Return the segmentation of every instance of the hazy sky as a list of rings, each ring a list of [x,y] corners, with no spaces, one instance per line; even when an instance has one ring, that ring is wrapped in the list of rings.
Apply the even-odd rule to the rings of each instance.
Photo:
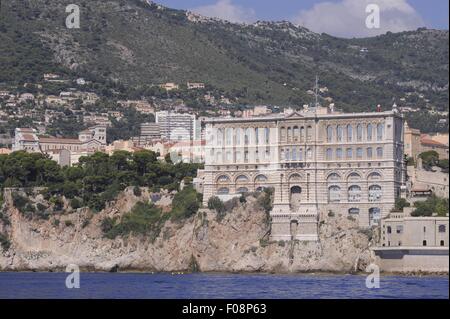
[[[347,37],[356,37],[371,36],[389,31],[396,32],[408,30],[414,30],[419,27],[423,27],[448,30],[449,22],[449,0],[444,0],[157,0],[156,2],[172,8],[185,9],[199,13],[206,16],[217,17],[235,22],[245,22],[250,23],[259,20],[287,20],[304,26],[316,32],[325,32],[336,36]],[[374,3],[380,6],[380,29],[368,29],[365,25],[367,14],[365,10],[367,5]]]

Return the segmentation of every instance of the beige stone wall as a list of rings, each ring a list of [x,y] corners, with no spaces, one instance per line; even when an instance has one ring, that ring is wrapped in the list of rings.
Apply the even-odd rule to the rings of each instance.
[[[382,271],[389,272],[449,272],[449,252],[448,248],[422,249],[411,248],[403,249],[396,249],[381,251],[375,251],[375,263],[380,267]]]
[[[279,217],[273,224],[272,232],[288,238],[291,234],[289,225],[294,219],[293,214],[305,212],[308,206],[313,205],[317,212],[332,210],[341,213],[348,213],[351,208],[354,214],[357,208],[360,212],[355,216],[362,226],[370,226],[369,211],[378,213],[378,218],[385,217],[393,206],[404,180],[403,151],[403,120],[392,112],[379,113],[335,114],[316,115],[309,113],[294,113],[286,116],[246,119],[218,119],[207,122],[204,179],[204,202],[205,206],[210,196],[235,194],[243,191],[253,192],[265,187],[273,187],[275,191],[274,205],[283,207],[284,218]]]

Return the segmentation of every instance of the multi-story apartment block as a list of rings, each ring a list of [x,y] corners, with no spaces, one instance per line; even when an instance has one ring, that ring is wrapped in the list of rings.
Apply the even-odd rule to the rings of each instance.
[[[175,113],[168,111],[161,111],[156,113],[155,121],[159,124],[161,136],[162,140],[163,139],[174,141],[189,140],[196,140],[196,126],[197,124],[195,116],[190,114],[184,113]]]

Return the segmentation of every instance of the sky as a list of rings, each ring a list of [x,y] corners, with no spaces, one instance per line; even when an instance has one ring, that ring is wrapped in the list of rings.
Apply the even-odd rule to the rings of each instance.
[[[276,21],[286,20],[305,27],[315,32],[320,33],[324,32],[336,36],[347,38],[373,36],[386,33],[387,31],[398,32],[417,29],[423,27],[449,30],[449,0],[443,0],[156,0],[155,2],[168,7],[189,10],[210,17],[216,17],[233,22],[246,23],[251,23],[259,20]],[[371,27],[367,27],[366,20],[370,22],[377,22],[373,18],[373,9],[366,14],[366,7],[370,4],[376,4],[379,9],[379,24]]]

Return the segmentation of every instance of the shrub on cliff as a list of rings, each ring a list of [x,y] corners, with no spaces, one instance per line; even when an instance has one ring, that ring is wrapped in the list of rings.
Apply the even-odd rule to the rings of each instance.
[[[197,212],[200,207],[200,199],[199,195],[192,186],[188,186],[174,196],[172,203],[172,207],[171,216],[173,220],[180,220],[186,218],[188,218],[193,215],[197,213]]]
[[[118,224],[115,219],[105,218],[102,222],[102,229],[106,237],[112,239],[116,238],[118,236],[125,236],[132,233],[137,234],[150,235],[152,239],[156,238],[159,234],[162,226],[167,219],[168,215],[162,213],[162,210],[150,204],[139,202],[132,208],[131,212],[124,215]]]
[[[225,206],[223,202],[219,197],[215,196],[212,196],[208,201],[208,207],[210,210],[214,210],[217,212],[215,213],[221,214],[225,212],[226,210]]]
[[[0,210],[0,220],[4,226],[6,226],[10,225],[10,221],[8,217],[4,211]]]
[[[7,251],[10,248],[11,244],[9,240],[5,234],[0,233],[0,244],[3,250],[3,251]]]

